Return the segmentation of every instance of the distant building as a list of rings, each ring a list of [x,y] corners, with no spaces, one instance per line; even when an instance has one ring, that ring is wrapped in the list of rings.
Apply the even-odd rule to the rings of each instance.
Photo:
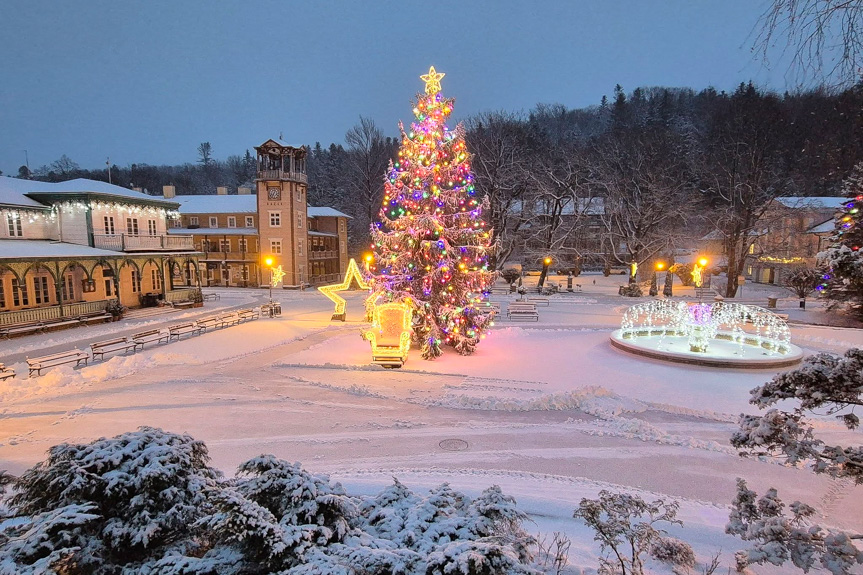
[[[199,259],[191,235],[168,235],[169,222],[178,215],[176,202],[98,181],[78,179],[60,183],[48,183],[0,176],[0,325],[88,314],[105,308],[108,299],[116,299],[125,306],[139,306],[144,295],[171,300],[187,300],[198,285],[196,274]]]
[[[166,186],[163,191],[165,198],[179,203],[180,218],[169,234],[193,237],[194,245],[203,255],[200,261],[200,275],[203,286],[257,286],[269,283],[270,271],[265,262],[268,257],[285,272],[283,286],[317,285],[339,281],[347,266],[347,215],[332,208],[307,206],[306,149],[270,140],[257,147],[257,175],[254,195],[249,187],[239,187],[237,195],[227,195],[227,188],[218,188],[216,195],[176,195],[173,186]]]

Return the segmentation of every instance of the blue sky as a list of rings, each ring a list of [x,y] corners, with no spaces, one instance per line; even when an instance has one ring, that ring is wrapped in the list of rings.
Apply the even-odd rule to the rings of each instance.
[[[0,171],[15,174],[28,153],[31,169],[67,155],[86,168],[103,167],[108,156],[115,165],[195,162],[198,143],[209,140],[218,159],[247,150],[280,133],[292,144],[342,142],[345,133],[362,115],[372,117],[387,135],[396,135],[398,120],[411,120],[411,99],[423,88],[419,77],[432,65],[447,75],[442,82],[444,95],[456,97],[455,118],[489,110],[528,110],[539,102],[581,107],[595,104],[619,82],[627,91],[645,85],[732,88],[752,78],[760,86],[782,91],[786,88],[784,69],[767,69],[750,54],[751,32],[765,6],[765,0],[521,1],[265,1],[199,0],[101,1],[3,0],[0,32]]]

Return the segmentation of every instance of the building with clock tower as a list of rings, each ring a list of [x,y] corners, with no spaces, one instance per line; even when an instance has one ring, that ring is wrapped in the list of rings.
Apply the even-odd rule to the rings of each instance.
[[[309,281],[308,249],[306,149],[302,147],[295,147],[271,139],[256,147],[257,157],[257,176],[256,180],[261,258],[272,257],[274,267],[281,266],[285,276],[284,285],[301,285]]]

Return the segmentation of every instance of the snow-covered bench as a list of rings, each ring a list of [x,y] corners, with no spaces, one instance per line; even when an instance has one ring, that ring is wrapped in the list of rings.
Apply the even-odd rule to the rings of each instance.
[[[41,333],[45,328],[45,324],[41,322],[30,322],[32,323],[12,324],[0,328],[0,338],[7,339],[14,336],[23,335],[34,333]]]
[[[6,367],[3,363],[0,363],[0,381],[11,378],[15,377],[15,371],[11,369]]]
[[[196,325],[200,327],[204,332],[208,329],[213,328],[222,327],[222,322],[220,316],[211,316],[196,321]]]
[[[147,331],[134,334],[131,339],[140,344],[142,349],[146,343],[156,341],[160,343],[164,342],[167,343],[170,335],[157,329]]]
[[[549,305],[549,300],[548,298],[540,297],[530,297],[532,298],[528,298],[528,302],[534,303],[534,304],[548,307]]]
[[[202,300],[205,301],[211,301],[220,300],[220,294],[216,293],[203,293],[202,296]]]
[[[219,316],[219,320],[222,327],[225,327],[239,324],[241,320],[236,313],[230,313]]]
[[[35,373],[41,376],[41,370],[69,363],[75,363],[76,368],[82,362],[86,365],[90,357],[88,353],[77,349],[52,355],[26,359],[29,369],[29,377]]]
[[[259,314],[258,310],[254,309],[241,309],[236,312],[241,321],[255,320],[259,318]]]
[[[139,345],[143,348],[143,344],[137,342],[124,337],[98,342],[90,344],[93,360],[100,359],[104,359],[104,354],[122,350],[125,351],[131,350],[136,351]]]
[[[100,314],[88,316],[82,316],[78,319],[82,324],[99,323],[105,323],[113,321],[113,315],[106,313],[100,313]]]
[[[203,328],[195,323],[189,322],[188,323],[178,324],[169,327],[169,340],[173,338],[177,340],[183,335],[190,334],[200,334],[203,330]]]
[[[507,313],[508,320],[525,320],[538,321],[538,313],[536,309],[536,304],[532,302],[513,302],[508,306]]]

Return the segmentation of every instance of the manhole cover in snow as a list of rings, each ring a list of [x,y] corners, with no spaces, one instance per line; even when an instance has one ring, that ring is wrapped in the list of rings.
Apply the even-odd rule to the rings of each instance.
[[[469,446],[468,442],[460,439],[446,439],[439,442],[439,447],[447,451],[461,451],[466,450]]]

